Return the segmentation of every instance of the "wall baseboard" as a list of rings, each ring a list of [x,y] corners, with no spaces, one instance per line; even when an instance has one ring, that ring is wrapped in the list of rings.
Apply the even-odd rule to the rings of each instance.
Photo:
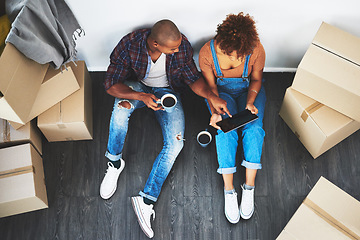
[[[265,67],[264,70],[264,72],[296,72],[297,68],[285,68],[269,67]],[[107,66],[105,67],[88,67],[88,70],[91,72],[102,72],[107,71]]]

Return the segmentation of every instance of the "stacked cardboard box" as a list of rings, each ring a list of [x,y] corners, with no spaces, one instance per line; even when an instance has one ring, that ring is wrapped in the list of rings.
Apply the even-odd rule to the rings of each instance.
[[[329,149],[353,133],[360,129],[360,109],[358,106],[360,102],[360,39],[352,35],[326,23],[322,23],[317,33],[299,65],[292,85],[286,92],[283,104],[279,114],[297,136],[313,157],[316,158]]]
[[[1,193],[0,200],[0,217],[31,211],[47,207],[46,191],[41,157],[42,153],[41,134],[35,121],[38,116],[47,111],[51,112],[59,106],[63,105],[68,107],[61,107],[61,115],[54,125],[58,126],[62,125],[70,129],[65,138],[60,132],[53,132],[52,138],[58,134],[64,140],[73,140],[92,139],[92,114],[91,91],[91,82],[84,62],[79,62],[77,67],[74,63],[67,64],[65,69],[56,70],[47,64],[39,64],[27,58],[12,45],[8,43],[0,57],[0,159],[0,189]],[[82,130],[86,128],[87,134],[78,136]],[[82,126],[78,125],[82,119]],[[47,113],[43,116],[52,116]],[[73,116],[80,116],[78,119]]]
[[[0,119],[0,149],[12,146],[19,145],[27,143],[31,143],[34,148],[38,151],[41,156],[42,154],[42,145],[41,134],[34,120],[30,122],[16,130],[12,126],[9,122],[3,119]]]
[[[0,217],[4,217],[45,208],[48,207],[47,197],[42,160],[40,155],[30,143],[1,149],[0,150]]]
[[[278,237],[277,240],[297,240],[320,239],[332,240],[351,239],[360,239],[360,202],[330,182],[326,178],[321,177],[300,206]]]
[[[92,84],[84,61],[77,62],[77,67],[72,66],[75,75],[80,85],[80,89],[45,112],[38,116],[38,126],[49,142],[58,141],[85,140],[92,139],[93,132],[92,111]]]

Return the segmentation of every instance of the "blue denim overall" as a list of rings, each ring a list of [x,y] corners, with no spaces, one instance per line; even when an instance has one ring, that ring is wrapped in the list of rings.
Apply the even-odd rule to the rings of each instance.
[[[254,105],[258,110],[258,119],[246,125],[237,131],[235,130],[225,133],[219,129],[218,133],[215,137],[218,161],[219,165],[217,172],[221,174],[230,174],[236,172],[236,155],[238,144],[238,133],[241,132],[244,156],[244,158],[241,164],[243,166],[250,169],[261,169],[261,159],[262,147],[265,133],[262,127],[263,123],[264,111],[266,99],[265,91],[262,85],[260,92],[257,95]],[[227,102],[227,106],[231,114],[233,115],[245,109],[246,105],[249,83],[248,68],[249,60],[251,55],[246,56],[245,64],[242,76],[241,78],[224,78],[217,58],[214,46],[214,40],[211,40],[210,47],[216,71],[217,78],[216,82],[218,90],[219,96]],[[225,118],[229,117],[227,114]]]

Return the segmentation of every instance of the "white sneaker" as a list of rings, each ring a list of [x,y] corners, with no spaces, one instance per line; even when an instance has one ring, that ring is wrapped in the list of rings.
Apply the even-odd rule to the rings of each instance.
[[[148,205],[143,202],[143,197],[139,196],[135,196],[137,197],[131,197],[131,200],[133,208],[137,217],[138,222],[141,228],[147,237],[152,238],[154,235],[153,229],[152,231],[150,220],[152,214],[153,216],[153,221],[155,218],[155,211],[153,210],[153,206],[152,204]]]
[[[119,169],[115,168],[113,164],[110,162],[108,162],[108,168],[104,178],[103,179],[103,180],[100,187],[100,196],[104,199],[109,199],[115,192],[117,188],[117,182],[120,174],[124,168],[125,166],[125,161],[122,159],[120,159],[121,163],[121,165]]]
[[[254,189],[248,190],[244,189],[243,185],[241,185],[242,191],[242,198],[240,208],[240,214],[243,219],[248,219],[253,215],[254,209]]]
[[[240,218],[239,211],[239,209],[237,197],[237,193],[235,192],[233,193],[231,193],[225,194],[225,215],[229,222],[234,224],[238,222]]]

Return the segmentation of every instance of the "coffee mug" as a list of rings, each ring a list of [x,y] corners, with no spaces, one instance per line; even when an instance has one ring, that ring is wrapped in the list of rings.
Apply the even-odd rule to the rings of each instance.
[[[212,140],[212,135],[206,130],[202,130],[204,131],[199,132],[197,136],[197,140],[199,144],[203,147],[206,147]]]
[[[177,99],[175,95],[170,93],[163,95],[160,100],[157,101],[157,103],[162,105],[162,106],[166,112],[172,112],[175,107],[177,103]]]

